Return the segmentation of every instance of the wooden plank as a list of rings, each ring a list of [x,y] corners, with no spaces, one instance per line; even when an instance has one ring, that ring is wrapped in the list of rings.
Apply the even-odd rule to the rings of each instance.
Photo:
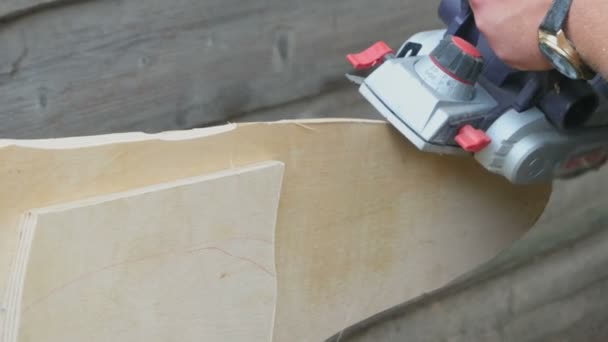
[[[350,69],[344,57],[348,53],[359,50],[381,38],[396,47],[416,31],[439,27],[436,11],[437,3],[396,0],[367,1],[363,0],[311,1],[285,0],[250,1],[230,0],[135,0],[131,1],[83,1],[22,16],[3,25],[0,31],[0,101],[2,105],[0,138],[39,138],[135,131],[157,132],[222,122],[246,113],[320,94],[337,87],[350,86],[343,77]]]
[[[31,15],[39,11],[55,7],[78,0],[0,0],[0,22],[12,20],[22,16]]]
[[[0,195],[0,234],[0,274],[7,274],[16,247],[18,218],[28,209],[192,176],[270,159],[285,162],[285,173],[276,231],[276,257],[278,290],[274,332],[274,341],[306,339],[320,340],[340,329],[392,306],[443,286],[489,260],[527,231],[543,210],[550,192],[550,186],[514,186],[484,170],[472,159],[421,153],[384,122],[359,120],[304,120],[289,122],[229,125],[207,129],[152,135],[133,134],[43,141],[6,141],[0,151],[0,185],[4,190]]]
[[[20,251],[23,256],[20,271],[12,284],[14,299],[8,309],[7,341],[192,341],[269,341],[272,335],[272,326],[276,297],[276,272],[274,264],[274,234],[283,168],[283,163],[267,162],[261,164],[62,205],[32,210],[23,222]]]

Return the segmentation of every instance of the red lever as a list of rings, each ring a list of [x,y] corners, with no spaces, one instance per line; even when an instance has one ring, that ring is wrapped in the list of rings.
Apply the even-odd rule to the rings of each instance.
[[[466,125],[461,128],[458,134],[455,138],[456,143],[462,147],[465,151],[474,153],[479,152],[489,145],[491,143],[491,139],[483,131],[476,129],[470,125]]]
[[[348,54],[346,57],[347,59],[355,69],[368,69],[374,66],[378,63],[387,55],[393,53],[393,51],[385,42],[379,41],[365,50],[359,53],[353,54]]]

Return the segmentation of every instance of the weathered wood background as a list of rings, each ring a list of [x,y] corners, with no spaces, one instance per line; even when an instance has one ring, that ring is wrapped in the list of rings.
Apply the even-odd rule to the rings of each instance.
[[[269,120],[325,116],[348,117],[379,117],[343,77],[349,68],[343,56],[381,38],[395,47],[415,32],[441,27],[435,11],[440,1],[394,0],[308,0],[0,0],[0,138],[40,138],[131,131],[158,131],[189,128],[231,121]],[[347,331],[341,340],[382,341],[565,341],[608,341],[608,310],[604,302],[608,287],[608,237],[605,233],[608,191],[605,170],[573,182],[558,183],[545,223],[532,230],[529,236],[483,269],[449,288],[414,303],[408,303],[371,322],[367,329]]]
[[[372,1],[356,0],[325,1],[273,0],[241,1],[237,0],[4,0],[0,4],[0,81],[0,136],[4,138],[25,138],[85,135],[134,130],[151,132],[207,125],[308,98],[347,86],[344,75],[350,69],[345,59],[346,54],[363,48],[380,38],[396,46],[417,30],[437,28],[436,4],[432,2],[393,0]]]

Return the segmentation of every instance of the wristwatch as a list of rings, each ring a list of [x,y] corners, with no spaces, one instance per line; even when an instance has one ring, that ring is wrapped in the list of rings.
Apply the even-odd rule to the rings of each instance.
[[[562,74],[572,79],[581,79],[588,80],[594,77],[595,73],[584,61],[576,49],[573,43],[567,38],[563,27],[565,23],[573,0],[553,0],[552,5],[538,31],[539,47],[541,51],[547,58],[552,65]]]

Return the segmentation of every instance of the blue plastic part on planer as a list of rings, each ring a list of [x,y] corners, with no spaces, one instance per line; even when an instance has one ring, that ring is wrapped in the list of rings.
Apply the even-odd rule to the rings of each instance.
[[[511,68],[501,61],[491,49],[484,36],[480,34],[475,24],[474,17],[467,1],[457,0],[443,0],[439,7],[439,16],[447,27],[445,35],[453,35],[461,37],[475,45],[482,55],[485,63],[484,69],[479,81],[499,104],[486,118],[481,128],[487,128],[496,118],[512,108],[519,112],[523,112],[537,105],[558,129],[564,130],[581,128],[597,110],[600,102],[599,96],[608,97],[608,83],[599,76],[591,82],[569,79],[556,71],[538,72],[523,72]]]

